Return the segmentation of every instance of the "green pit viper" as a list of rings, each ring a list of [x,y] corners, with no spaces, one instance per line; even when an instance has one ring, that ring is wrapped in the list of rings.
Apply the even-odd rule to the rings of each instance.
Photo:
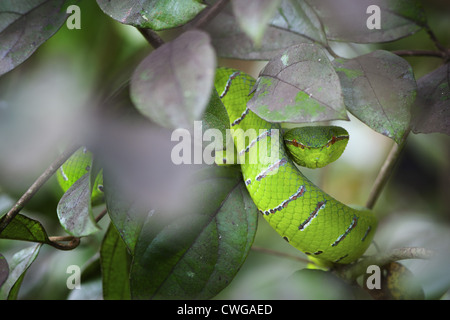
[[[227,111],[230,121],[230,127],[236,148],[237,159],[241,166],[242,175],[249,193],[259,211],[273,228],[290,244],[324,266],[333,263],[349,264],[359,258],[366,250],[372,241],[378,220],[370,210],[363,208],[352,208],[336,200],[316,186],[301,173],[294,162],[311,167],[320,167],[338,158],[345,148],[348,138],[347,132],[339,127],[313,127],[299,128],[288,131],[283,135],[274,136],[275,129],[281,130],[280,125],[268,122],[259,117],[246,106],[252,96],[251,91],[255,81],[252,77],[235,69],[225,68],[218,68],[216,72],[215,87]],[[250,161],[250,152],[265,142],[267,153],[256,152],[256,161]],[[245,139],[245,132],[253,129],[259,133],[255,140]]]

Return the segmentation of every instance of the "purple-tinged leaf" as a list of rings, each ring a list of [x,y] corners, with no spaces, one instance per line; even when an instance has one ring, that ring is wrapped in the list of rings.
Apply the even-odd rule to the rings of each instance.
[[[254,89],[254,95],[248,103],[249,108],[265,120],[272,122],[293,122],[297,123],[321,121],[340,119],[347,120],[347,114],[343,101],[339,79],[325,52],[320,46],[312,44],[300,44],[289,48],[271,60],[261,72]]]
[[[191,20],[206,7],[200,0],[112,0],[97,0],[97,3],[104,12],[114,19],[122,23],[144,28],[150,28],[154,30],[162,30],[177,27],[186,23]]]
[[[161,46],[144,59],[136,69],[131,80],[131,98],[138,110],[154,122],[168,128],[192,127],[194,121],[200,119],[210,99],[216,64],[215,54],[208,35],[201,31],[187,31],[174,40]]]
[[[411,107],[415,100],[416,94],[416,84],[411,67],[406,60],[390,52],[378,50],[349,60],[341,59],[334,60],[333,64],[339,76],[343,90],[345,104],[349,111],[372,129],[390,138],[399,143],[410,125],[411,113]]]
[[[317,43],[324,45],[326,45],[327,41],[326,36],[323,30],[322,23],[317,14],[307,2],[294,0],[283,0],[278,9],[278,12],[270,23],[272,26],[295,33]]]
[[[233,11],[241,28],[250,39],[258,46],[260,45],[269,22],[272,18],[277,8],[281,2],[281,0],[231,0]]]
[[[235,17],[228,13],[222,12],[206,26],[205,31],[209,33],[212,40],[212,44],[217,52],[218,56],[225,58],[233,58],[247,60],[269,60],[284,50],[291,46],[301,43],[309,43],[313,42],[309,38],[293,32],[269,25],[265,31],[260,46],[256,46],[246,33],[239,28]]]
[[[78,237],[87,236],[98,231],[99,229],[93,216],[91,204],[91,198],[92,190],[90,182],[90,174],[87,173],[76,181],[67,191],[60,200],[57,207],[57,212],[59,220],[61,224],[67,232],[74,236]]]
[[[68,15],[65,10],[68,5],[74,1],[69,0],[33,0],[29,1],[0,1],[0,75],[12,70],[32,55],[36,49],[57,32],[57,31],[64,23]]]
[[[7,261],[5,257],[1,254],[0,255],[0,288],[7,279],[9,275],[9,266]]]
[[[450,135],[450,64],[445,64],[428,74],[418,80],[418,101],[416,110],[414,110],[413,129],[413,133],[431,133],[436,132]]]
[[[335,41],[342,41],[362,43],[374,43],[392,41],[411,35],[420,30],[425,23],[426,19],[423,9],[419,0],[319,0],[306,0],[316,12],[323,25],[327,39]]]
[[[13,300],[17,299],[18,294],[21,284],[26,272],[36,258],[41,248],[42,244],[38,244],[24,249],[18,252],[10,259],[9,264],[9,275],[7,279],[3,284],[0,289],[0,300],[7,300],[5,299]]]

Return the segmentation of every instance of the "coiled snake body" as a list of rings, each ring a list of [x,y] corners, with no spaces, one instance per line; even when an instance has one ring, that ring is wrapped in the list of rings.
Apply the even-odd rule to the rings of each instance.
[[[274,229],[293,246],[312,257],[327,263],[349,263],[357,259],[364,253],[371,242],[377,225],[376,217],[367,209],[354,209],[338,201],[327,194],[305,177],[296,166],[287,150],[281,134],[274,134],[282,131],[280,125],[268,122],[260,118],[247,107],[247,102],[252,98],[249,94],[255,80],[242,72],[226,68],[219,68],[216,73],[215,87],[227,110],[244,180],[249,193],[259,211]],[[246,139],[246,133],[252,130],[256,132],[256,137]],[[264,142],[268,152],[252,152],[262,148]],[[308,140],[316,139],[310,133],[306,133]],[[334,142],[338,139],[333,135]]]

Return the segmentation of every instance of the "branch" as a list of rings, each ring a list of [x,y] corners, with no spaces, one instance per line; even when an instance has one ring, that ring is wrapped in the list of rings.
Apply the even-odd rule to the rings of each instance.
[[[395,262],[400,260],[415,259],[430,259],[435,255],[434,252],[428,249],[419,247],[406,247],[404,248],[398,248],[391,251],[385,254],[371,256],[361,260],[355,264],[347,265],[342,266],[335,270],[342,278],[352,281],[363,274],[367,272],[367,268],[371,265],[376,265],[381,267],[390,263]]]
[[[448,52],[447,51],[447,50],[439,41],[432,30],[427,23],[424,27],[426,32],[427,32],[430,38],[433,42],[438,50],[439,50],[444,53]]]
[[[195,20],[191,26],[193,28],[201,28],[207,24],[208,23],[222,11],[229,2],[229,0],[218,0],[216,3],[207,10],[205,10],[203,14],[200,15],[198,19]]]
[[[50,178],[67,160],[80,146],[74,145],[69,148],[60,155],[55,160],[38,178],[29,188],[16,203],[12,208],[3,218],[0,223],[0,234],[14,218],[25,206],[32,198],[37,192]]]
[[[49,237],[49,241],[50,242],[46,243],[57,249],[62,250],[72,250],[76,248],[80,243],[80,238],[71,236],[55,236],[53,237]],[[64,244],[60,243],[62,242],[66,242],[68,241],[70,243]]]
[[[142,28],[137,28],[151,46],[155,49],[156,49],[164,44],[164,40],[154,31],[150,29]]]
[[[408,130],[403,137],[400,144],[395,143],[389,153],[382,167],[381,168],[375,181],[372,190],[366,203],[366,207],[372,210],[374,206],[388,180],[392,174],[396,164],[400,157],[400,155],[404,148],[406,144],[407,137],[410,131]]]
[[[396,50],[391,52],[393,53],[400,56],[425,56],[441,58],[446,58],[446,54],[445,53],[441,51],[425,50]]]

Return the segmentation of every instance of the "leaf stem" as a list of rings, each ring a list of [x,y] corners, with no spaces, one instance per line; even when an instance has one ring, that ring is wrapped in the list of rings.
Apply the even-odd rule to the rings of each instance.
[[[204,11],[204,13],[199,15],[199,17],[195,20],[191,26],[193,28],[201,28],[207,24],[208,23],[222,11],[229,2],[229,0],[218,0],[217,2],[208,9]]]
[[[155,49],[156,49],[164,44],[164,40],[154,31],[150,29],[142,28],[137,28],[151,46]]]
[[[21,197],[11,209],[3,218],[0,223],[0,234],[14,218],[25,206],[33,197],[37,192],[50,178],[66,161],[80,146],[78,145],[73,145],[57,157],[50,165],[35,181]]]
[[[50,242],[46,243],[57,249],[66,251],[75,249],[80,243],[80,238],[71,236],[55,236],[53,237],[49,237],[49,241]],[[66,242],[67,241],[70,243],[64,244],[60,243],[62,242]]]
[[[391,149],[384,163],[379,172],[372,189],[368,199],[366,203],[366,207],[372,210],[375,204],[392,173],[399,158],[406,144],[406,141],[409,134],[410,130],[408,130],[403,137],[400,144],[395,143]]]
[[[80,237],[68,236],[53,236],[48,238],[49,240],[50,241],[46,243],[56,248],[62,250],[71,250],[76,248],[80,243],[81,238]],[[96,222],[99,222],[107,213],[107,208],[105,208],[95,219]],[[70,242],[66,244],[64,244],[60,243],[63,242]]]

